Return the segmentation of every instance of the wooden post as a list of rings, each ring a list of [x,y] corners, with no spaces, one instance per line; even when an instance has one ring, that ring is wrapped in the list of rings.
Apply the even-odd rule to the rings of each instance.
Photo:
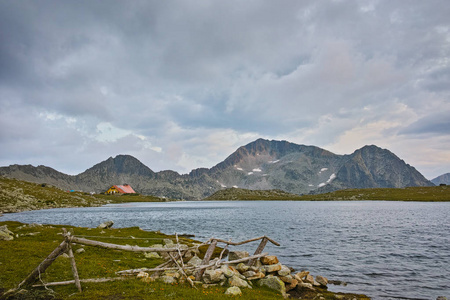
[[[74,256],[69,237],[70,235],[64,227],[63,229],[65,240],[67,243],[68,253],[71,263],[72,273],[73,273],[75,285],[79,291],[79,292],[83,292],[82,291],[81,285],[78,273]]]
[[[78,273],[74,256],[70,242],[68,245],[68,254],[71,261],[72,272],[74,277],[75,285],[80,293],[82,290],[81,285]]]
[[[211,242],[211,243],[207,250],[201,264],[204,265],[205,265],[209,264],[209,260],[210,260],[215,249],[217,244],[217,240],[215,239],[214,238]],[[204,272],[204,268],[203,270],[198,270],[195,277],[196,277],[196,281],[200,281],[202,276]]]
[[[19,288],[28,286],[35,282],[40,275],[41,274],[45,272],[45,271],[52,263],[57,257],[65,252],[67,248],[67,243],[65,240],[43,261],[18,285],[18,290]]]
[[[261,241],[259,245],[254,253],[254,255],[257,255],[261,253],[264,249],[268,241],[268,240],[265,236]],[[247,264],[248,266],[252,266],[255,263],[256,259],[250,259]]]

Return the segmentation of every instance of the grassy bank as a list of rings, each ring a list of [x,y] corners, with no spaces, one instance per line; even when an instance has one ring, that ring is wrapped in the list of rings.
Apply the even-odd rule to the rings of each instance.
[[[10,241],[0,240],[0,295],[10,289],[14,288],[51,252],[60,244],[63,238],[61,234],[63,226],[77,236],[84,236],[99,241],[125,245],[136,245],[144,247],[163,243],[163,239],[174,239],[174,236],[169,236],[156,232],[149,232],[141,230],[137,227],[104,230],[66,226],[48,225],[28,225],[17,222],[0,222],[0,226],[5,225],[14,233],[15,239]],[[64,286],[53,286],[49,289],[41,288],[29,288],[13,299],[165,299],[225,299],[233,297],[223,295],[227,287],[216,286],[204,288],[200,285],[195,290],[188,284],[165,284],[161,282],[146,282],[133,278],[125,281],[121,281],[98,283],[82,283],[83,292],[79,293],[73,284]],[[163,262],[162,258],[146,258],[143,253],[137,253],[75,245],[73,248],[79,274],[81,279],[115,277],[117,271],[143,267],[152,268]],[[59,256],[41,277],[42,282],[59,282],[73,279],[69,258]],[[242,289],[241,299],[283,299],[282,295],[272,290],[254,285],[253,289]],[[347,294],[341,294],[339,299],[369,299],[364,296]],[[324,299],[338,299],[336,294],[325,290],[320,292]],[[302,295],[302,299],[312,299],[317,296],[317,292]],[[195,241],[180,236],[180,242],[189,245]],[[199,258],[203,257],[206,250],[206,246],[200,251]],[[84,252],[76,253],[83,247]],[[221,251],[217,249],[216,256]]]
[[[347,189],[323,194],[311,195],[296,195],[277,190],[250,190],[235,188],[220,190],[204,200],[287,200],[320,201],[343,200],[377,200],[400,201],[423,201],[427,202],[450,201],[450,186],[436,186],[434,187],[418,187],[396,188],[381,188],[359,189]]]
[[[92,195],[80,192],[67,192],[55,187],[44,184],[39,184],[3,177],[0,176],[0,213],[5,212],[18,212],[23,211],[55,208],[68,207],[90,207],[99,206],[110,203],[135,202],[154,202],[169,201],[169,199],[151,196],[137,195],[106,195],[98,194]]]
[[[175,237],[155,232],[142,231],[138,227],[106,230],[92,229],[58,225],[29,226],[16,222],[1,222],[0,226],[5,224],[18,237],[11,241],[0,241],[0,293],[15,287],[49,254],[62,242],[62,226],[80,236],[95,236],[93,239],[108,243],[136,245],[146,247],[156,244],[163,244],[163,239]],[[78,293],[74,285],[51,287],[51,291],[44,288],[34,288],[25,294],[24,298],[50,298],[52,294],[58,299],[132,299],[223,299],[226,287],[218,287],[194,290],[188,285],[173,285],[156,282],[146,283],[136,279],[131,280],[101,283],[82,283],[83,293]],[[115,277],[115,271],[144,267],[155,267],[164,261],[160,258],[145,258],[144,254],[90,247],[75,246],[74,251],[84,247],[85,252],[75,254],[80,279]],[[41,276],[42,281],[49,282],[73,280],[69,259],[61,256]],[[273,291],[265,289],[243,290],[243,299],[280,299],[280,295]],[[181,242],[189,244],[191,240],[181,238]]]

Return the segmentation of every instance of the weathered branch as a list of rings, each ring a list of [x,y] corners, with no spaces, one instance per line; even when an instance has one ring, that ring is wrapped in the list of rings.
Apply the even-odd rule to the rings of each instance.
[[[73,242],[85,245],[104,248],[111,249],[128,251],[137,252],[177,252],[178,248],[158,248],[144,247],[134,246],[120,245],[102,242],[85,239],[72,236],[73,237],[70,237],[71,242]]]
[[[123,277],[113,277],[111,278],[106,278],[86,279],[81,279],[80,282],[85,283],[98,283],[111,281],[122,280],[126,280],[131,278]],[[70,281],[54,282],[46,283],[45,286],[49,286],[66,285],[74,284],[75,282],[75,280],[68,280]],[[32,287],[41,287],[45,285],[43,284],[35,284],[37,285],[32,285]]]
[[[260,237],[259,237],[247,240],[240,242],[233,242],[220,239],[216,239],[218,243],[219,242],[225,243],[227,244],[236,246],[252,242],[257,240],[264,239],[264,238],[271,242],[273,244],[277,246],[280,246],[280,244],[270,238],[266,236],[262,236]]]

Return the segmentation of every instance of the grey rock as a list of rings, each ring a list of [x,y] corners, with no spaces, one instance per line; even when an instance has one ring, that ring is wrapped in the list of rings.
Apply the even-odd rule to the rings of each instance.
[[[9,241],[14,239],[14,233],[8,229],[7,225],[3,225],[1,226],[0,227],[0,240],[4,240]]]
[[[97,228],[100,229],[107,229],[112,227],[114,223],[112,220],[111,220],[100,224]]]
[[[220,269],[217,269],[213,270],[205,270],[203,277],[204,282],[208,284],[212,283],[216,283],[221,282],[224,278],[225,280],[225,275],[224,275],[222,270]]]
[[[246,251],[230,251],[228,256],[228,260],[231,261],[244,258],[249,257],[249,253]]]
[[[258,284],[260,285],[258,286],[266,286],[271,289],[281,292],[284,295],[286,291],[285,283],[279,278],[275,276],[271,275],[259,280]]]
[[[228,278],[228,283],[230,286],[234,286],[247,288],[251,288],[251,287],[246,280],[242,279],[236,275],[235,275],[230,278]]]
[[[226,295],[237,296],[241,295],[242,293],[239,287],[235,286],[232,286],[227,289],[225,293]]]

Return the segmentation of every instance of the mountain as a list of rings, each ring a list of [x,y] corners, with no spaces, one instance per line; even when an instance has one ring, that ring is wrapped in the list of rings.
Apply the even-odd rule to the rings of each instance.
[[[431,180],[435,185],[446,184],[446,185],[450,185],[450,173],[446,173],[446,174],[441,175]]]
[[[200,168],[183,175],[171,170],[155,172],[130,155],[119,155],[114,158],[111,157],[76,176],[67,175],[45,166],[39,167],[14,165],[0,168],[0,175],[40,183],[48,183],[64,189],[73,189],[86,191],[103,192],[111,185],[128,183],[139,193],[181,199],[197,200],[202,199],[221,189],[233,187],[257,190],[271,190],[276,189],[296,194],[320,193],[349,188],[393,187],[397,188],[411,186],[432,186],[433,184],[422,176],[416,169],[406,163],[388,150],[373,145],[364,147],[349,155],[337,155],[315,146],[300,145],[284,141],[259,139],[239,148],[222,162],[211,168]]]

